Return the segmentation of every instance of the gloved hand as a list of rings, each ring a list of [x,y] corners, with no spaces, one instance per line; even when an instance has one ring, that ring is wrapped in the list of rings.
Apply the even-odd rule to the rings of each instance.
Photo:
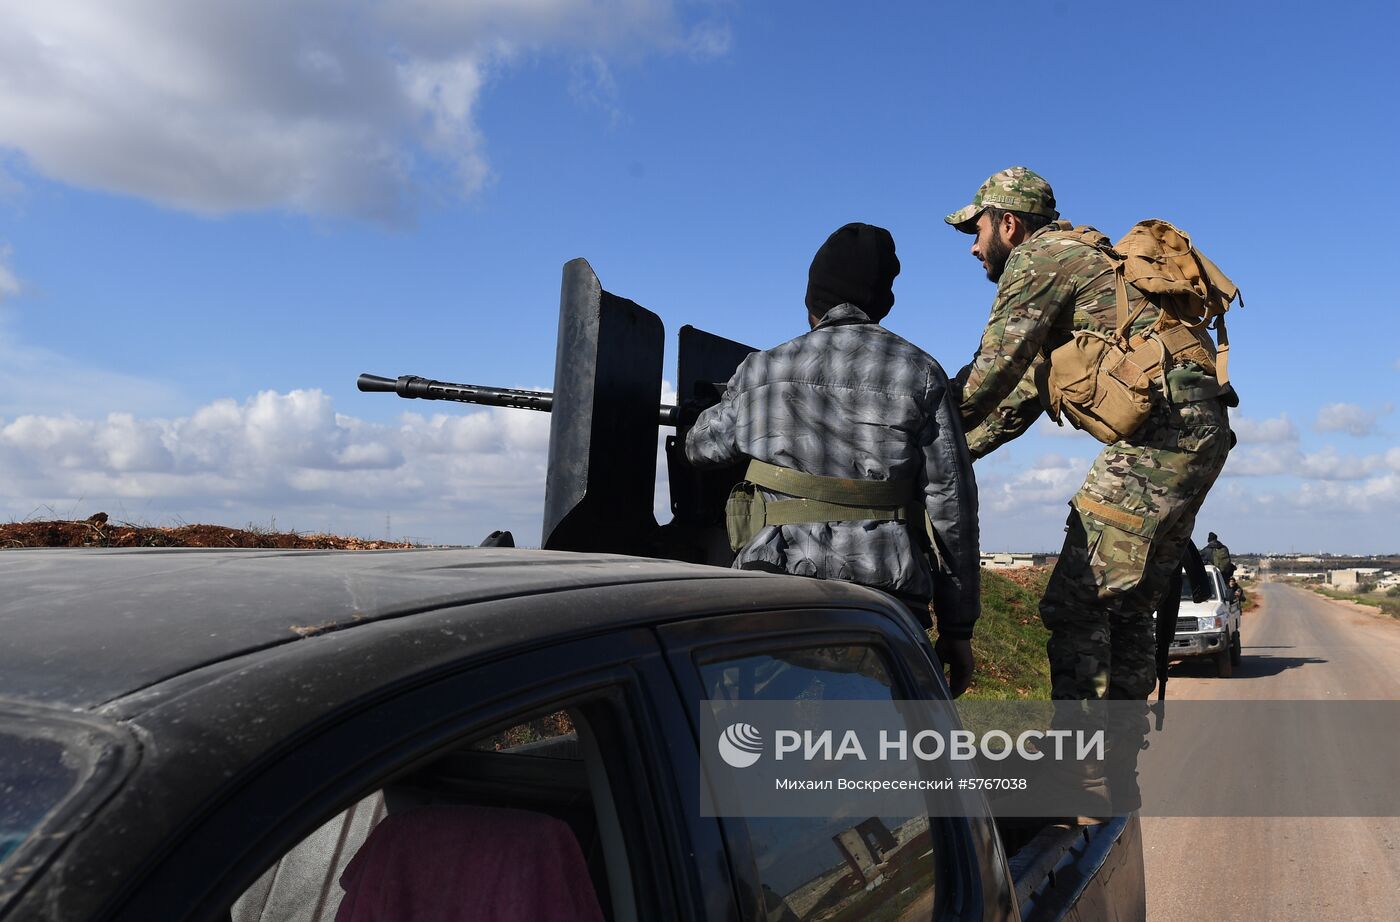
[[[726,384],[717,382],[696,382],[694,394],[679,401],[678,429],[688,429],[692,427],[701,413],[705,410],[721,401],[726,391]]]
[[[940,635],[934,646],[934,650],[941,664],[947,668],[947,680],[951,694],[955,698],[964,693],[970,684],[975,664],[973,651],[970,639],[955,639]]]
[[[710,404],[694,398],[680,401],[678,408],[677,430],[687,430],[693,427],[700,415]]]

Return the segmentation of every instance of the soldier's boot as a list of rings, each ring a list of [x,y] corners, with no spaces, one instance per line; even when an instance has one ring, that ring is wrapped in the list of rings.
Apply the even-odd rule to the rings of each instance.
[[[1123,815],[1141,809],[1142,798],[1138,780],[1138,761],[1142,753],[1148,746],[1146,736],[1150,726],[1148,706],[1145,701],[1109,701],[1107,745],[1105,764],[1107,778],[1115,812]]]
[[[1039,801],[1047,811],[1063,822],[1085,825],[1100,821],[1113,815],[1114,811],[1110,785],[1105,772],[1105,759],[1073,759],[1073,753],[1067,750],[1065,759],[1045,759],[1036,766],[1036,787],[1044,791],[1044,800]]]

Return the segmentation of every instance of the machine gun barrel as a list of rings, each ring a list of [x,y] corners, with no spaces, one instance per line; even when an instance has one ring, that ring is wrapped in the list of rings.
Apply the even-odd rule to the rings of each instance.
[[[527,409],[545,412],[552,412],[554,398],[551,392],[531,391],[436,381],[412,375],[403,375],[396,379],[361,373],[357,381],[357,388],[363,392],[392,392],[403,398],[412,399],[444,400],[482,405]],[[658,425],[675,427],[678,419],[678,407],[660,404],[658,412]]]

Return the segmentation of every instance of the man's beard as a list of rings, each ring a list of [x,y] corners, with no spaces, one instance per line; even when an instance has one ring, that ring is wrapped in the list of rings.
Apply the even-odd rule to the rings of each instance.
[[[988,242],[983,256],[986,266],[987,278],[994,283],[999,282],[1013,248],[1001,235],[999,228],[993,228],[991,238]]]

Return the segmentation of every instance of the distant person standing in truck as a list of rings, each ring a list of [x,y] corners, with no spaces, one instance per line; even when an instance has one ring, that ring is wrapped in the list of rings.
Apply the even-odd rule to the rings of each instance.
[[[853,222],[832,233],[812,260],[805,302],[811,331],[772,349],[748,356],[730,380],[721,402],[703,411],[686,438],[686,457],[699,467],[748,463],[744,480],[731,496],[726,512],[736,567],[850,581],[886,591],[902,601],[927,626],[931,599],[938,625],[937,653],[950,672],[949,683],[955,696],[967,688],[973,668],[971,637],[980,609],[980,575],[976,488],[956,397],[941,366],[926,353],[879,324],[894,304],[892,284],[900,269],[892,236],[882,228]]]
[[[1232,560],[1228,547],[1221,542],[1215,532],[1208,532],[1208,542],[1202,550],[1202,555],[1206,561],[1214,565],[1228,581],[1232,579],[1236,568]]]

